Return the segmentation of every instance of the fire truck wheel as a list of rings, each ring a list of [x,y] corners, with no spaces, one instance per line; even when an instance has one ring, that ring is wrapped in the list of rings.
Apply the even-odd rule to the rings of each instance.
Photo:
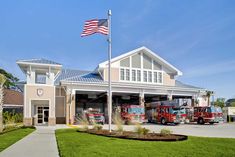
[[[198,124],[204,124],[204,122],[203,118],[199,118],[198,120]]]
[[[161,118],[161,124],[165,125],[166,123],[166,122],[165,118]]]

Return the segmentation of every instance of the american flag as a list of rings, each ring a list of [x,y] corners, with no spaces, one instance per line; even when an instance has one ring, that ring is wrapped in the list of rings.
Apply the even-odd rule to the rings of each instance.
[[[83,31],[81,34],[81,38],[82,37],[94,34],[95,33],[100,33],[106,35],[108,35],[109,32],[108,27],[108,20],[106,19],[94,19],[86,21],[85,22],[85,23]]]

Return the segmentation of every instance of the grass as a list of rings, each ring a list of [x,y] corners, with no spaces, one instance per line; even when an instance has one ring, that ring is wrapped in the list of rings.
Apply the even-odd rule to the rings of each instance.
[[[0,134],[0,152],[7,148],[8,147],[21,139],[27,135],[35,130],[36,129],[28,128],[21,128],[16,130],[8,132],[7,132],[3,134]]]
[[[81,157],[96,157],[100,156],[105,157],[143,157],[197,157],[212,157],[228,157],[235,156],[235,139],[215,138],[193,137],[189,137],[188,141],[174,142],[154,142],[142,141],[128,140],[113,138],[99,136],[76,132],[76,129],[61,129],[56,131],[56,135],[58,146],[60,153],[60,157],[74,157],[72,156]]]

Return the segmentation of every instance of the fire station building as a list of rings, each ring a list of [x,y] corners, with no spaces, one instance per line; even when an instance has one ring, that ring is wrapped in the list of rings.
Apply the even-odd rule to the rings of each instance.
[[[44,59],[33,59],[29,60],[18,60],[17,63],[20,68],[26,76],[26,80],[24,84],[24,125],[37,125],[44,124],[48,125],[63,124],[74,124],[76,115],[80,114],[87,108],[97,108],[107,116],[108,84],[108,61],[99,64],[93,71],[73,70],[64,68],[61,64]],[[175,79],[183,74],[182,72],[146,47],[141,47],[114,58],[111,61],[112,98],[112,104],[114,108],[123,104],[134,104],[143,105],[148,102],[181,98],[192,99],[192,105],[207,105],[206,98],[202,95],[205,95],[206,89],[187,85]],[[198,104],[193,103],[195,99],[199,100]]]

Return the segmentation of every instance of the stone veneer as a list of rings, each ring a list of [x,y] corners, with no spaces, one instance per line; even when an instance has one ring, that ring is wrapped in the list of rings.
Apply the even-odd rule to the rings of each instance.
[[[27,126],[32,126],[33,124],[33,118],[24,118],[23,121],[24,125]]]
[[[53,126],[56,125],[56,118],[49,118],[48,120],[48,124],[49,126]]]

